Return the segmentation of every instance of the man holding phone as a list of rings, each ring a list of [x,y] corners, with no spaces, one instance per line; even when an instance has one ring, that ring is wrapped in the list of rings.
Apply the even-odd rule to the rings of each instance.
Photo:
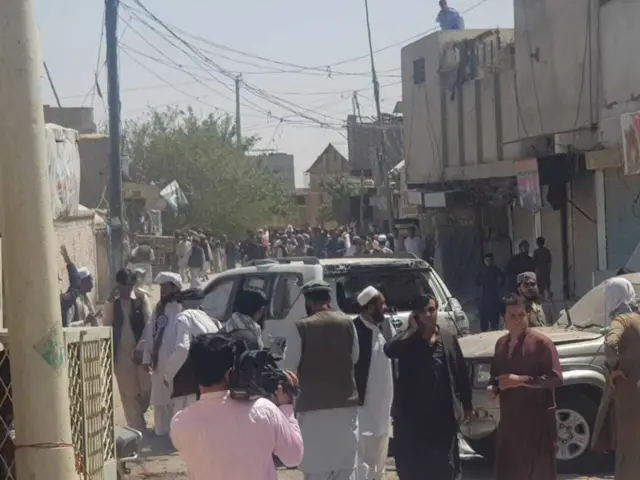
[[[461,466],[457,435],[459,423],[469,417],[472,411],[472,393],[469,374],[458,341],[453,335],[437,326],[438,302],[432,295],[423,295],[416,299],[408,330],[396,336],[386,344],[384,350],[386,355],[397,362],[394,398],[392,408],[394,435],[394,448],[397,472],[400,480],[423,480],[426,471],[430,473],[431,477],[438,480],[458,480],[461,475]]]

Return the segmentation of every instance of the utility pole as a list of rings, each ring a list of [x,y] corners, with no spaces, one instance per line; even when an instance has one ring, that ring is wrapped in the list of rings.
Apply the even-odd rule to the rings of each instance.
[[[389,232],[394,228],[394,221],[393,202],[389,179],[389,172],[385,169],[386,159],[386,153],[385,128],[384,119],[382,115],[380,101],[380,86],[376,71],[375,64],[370,21],[368,0],[364,0],[367,26],[368,40],[370,56],[372,79],[376,112],[380,130],[380,147],[377,153],[377,160],[379,172],[383,183],[383,194],[386,200],[389,225]]]
[[[236,125],[236,129],[237,145],[240,150],[242,147],[241,122],[241,115],[240,94],[242,75],[238,74],[235,79],[235,86],[236,108],[236,120],[235,118]]]
[[[16,434],[15,451],[18,477],[28,479],[67,480],[77,477],[71,431],[67,354],[63,335],[55,254],[57,245],[54,228],[45,139],[40,77],[42,62],[32,0],[2,0],[0,4],[0,57],[2,61],[0,78],[0,141],[4,147],[0,156],[3,269],[8,282],[4,284],[4,316],[10,336],[12,399]]]
[[[113,284],[115,278],[115,274],[123,265],[123,253],[124,231],[122,208],[123,197],[122,188],[122,171],[120,143],[120,115],[121,111],[118,60],[118,39],[117,35],[118,21],[119,0],[105,0],[105,20],[106,58],[108,77],[109,136],[110,140],[109,173],[109,211],[108,222],[110,243],[109,247],[110,259],[110,276]]]
[[[53,93],[56,100],[57,106],[60,108],[62,108],[61,102],[51,75],[47,64],[46,61],[43,61],[43,64],[47,78]]]

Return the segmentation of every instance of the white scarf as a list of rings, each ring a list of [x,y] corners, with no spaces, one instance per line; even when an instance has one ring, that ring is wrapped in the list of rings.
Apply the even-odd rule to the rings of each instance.
[[[239,312],[235,312],[226,323],[225,327],[225,331],[229,333],[235,330],[250,330],[256,337],[260,349],[264,348],[264,343],[262,337],[262,329],[252,318]]]

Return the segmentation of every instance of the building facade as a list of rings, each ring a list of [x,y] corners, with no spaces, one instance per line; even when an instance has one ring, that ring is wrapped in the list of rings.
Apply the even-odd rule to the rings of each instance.
[[[442,262],[452,255],[451,238],[475,238],[474,256],[464,259],[479,268],[481,254],[490,250],[504,265],[522,238],[534,245],[535,237],[544,236],[553,256],[551,287],[557,297],[570,298],[584,294],[596,283],[627,264],[640,241],[640,213],[636,206],[640,189],[640,176],[626,173],[621,117],[640,110],[640,71],[632,51],[640,36],[630,25],[640,14],[640,3],[621,0],[582,0],[559,2],[552,0],[514,0],[515,26],[514,30],[472,30],[437,32],[409,44],[402,51],[403,105],[406,159],[406,180],[410,189],[422,190],[421,228],[437,237]],[[432,193],[446,196],[446,207],[428,205]],[[472,268],[462,268],[463,274],[471,274]]]

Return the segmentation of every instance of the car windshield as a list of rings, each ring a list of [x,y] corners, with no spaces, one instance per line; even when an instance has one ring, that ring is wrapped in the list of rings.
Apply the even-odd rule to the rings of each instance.
[[[606,281],[595,287],[582,297],[569,310],[569,312],[572,324],[579,327],[594,326],[604,326],[608,323],[605,317],[605,311],[604,292]],[[636,295],[640,295],[640,278],[628,278],[633,284]],[[558,320],[558,324],[563,325],[568,325],[568,320],[565,312]]]
[[[410,271],[391,271],[376,273],[368,272],[356,273],[342,277],[336,278],[336,295],[339,308],[347,314],[358,314],[360,310],[356,298],[361,291],[368,286],[373,286],[384,294],[388,308],[393,311],[409,311],[413,300],[420,295],[433,293],[429,284],[428,273],[418,270]]]

